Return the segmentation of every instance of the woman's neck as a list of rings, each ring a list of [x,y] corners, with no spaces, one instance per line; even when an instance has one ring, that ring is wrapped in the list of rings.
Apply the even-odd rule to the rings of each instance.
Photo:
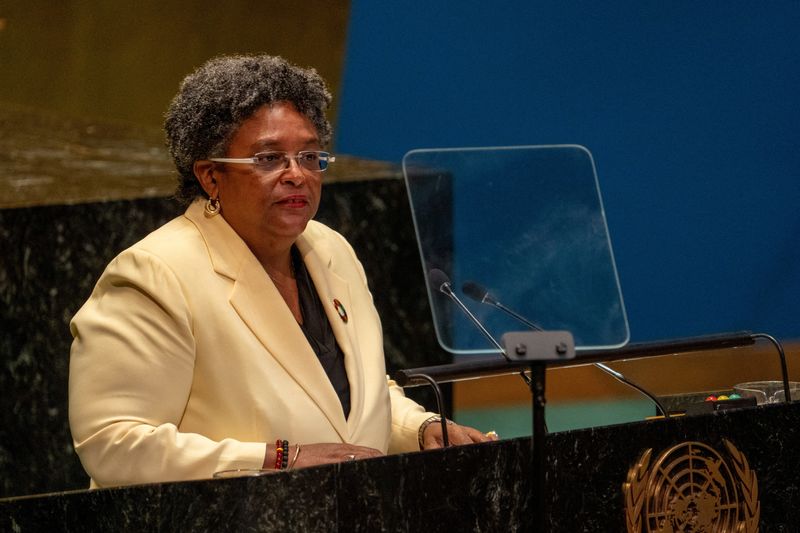
[[[301,309],[294,265],[292,254],[292,248],[290,247],[281,254],[275,254],[259,258],[262,265],[278,291],[279,292],[298,323],[302,325],[304,323]]]
[[[283,250],[279,253],[268,255],[263,255],[258,258],[264,268],[271,278],[277,283],[283,280],[293,280],[295,277],[294,267],[292,257],[291,246],[287,249]]]

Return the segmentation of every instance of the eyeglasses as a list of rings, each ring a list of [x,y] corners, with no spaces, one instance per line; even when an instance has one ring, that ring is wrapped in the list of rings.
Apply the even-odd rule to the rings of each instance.
[[[329,153],[324,151],[301,151],[293,155],[283,151],[271,151],[254,154],[252,157],[244,158],[209,158],[209,160],[215,162],[241,164],[251,164],[264,171],[270,172],[287,169],[290,164],[290,159],[294,159],[300,167],[308,170],[320,172],[325,171],[330,163],[335,161],[335,157]]]

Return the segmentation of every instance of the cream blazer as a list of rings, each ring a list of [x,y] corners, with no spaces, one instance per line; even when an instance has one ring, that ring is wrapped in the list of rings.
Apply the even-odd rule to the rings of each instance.
[[[417,430],[429,415],[386,376],[381,327],[361,264],[342,235],[313,220],[296,242],[344,354],[351,395],[351,414],[346,420],[335,391],[295,319],[260,263],[222,216],[205,218],[201,201],[193,203],[188,210],[116,257],[106,268],[89,299],[73,318],[69,386],[69,418],[76,451],[95,487],[205,478],[220,470],[261,468],[267,443],[280,438],[294,443],[341,442],[365,445],[389,453],[418,450]],[[339,315],[333,300],[339,300],[348,319]]]

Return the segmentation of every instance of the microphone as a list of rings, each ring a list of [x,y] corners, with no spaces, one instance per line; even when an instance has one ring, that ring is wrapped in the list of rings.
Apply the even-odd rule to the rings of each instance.
[[[499,302],[491,295],[486,288],[473,281],[467,281],[462,286],[462,291],[471,298],[482,303],[489,303],[493,305]]]
[[[467,281],[462,286],[463,293],[476,301],[497,307],[519,321],[525,324],[533,330],[538,331],[545,331],[541,327],[522,316],[500,303],[487,289],[475,282],[471,281]]]
[[[511,361],[510,357],[506,353],[500,344],[485,328],[481,323],[469,310],[455,293],[452,289],[451,280],[442,270],[434,268],[429,271],[429,280],[432,287],[444,294],[454,301],[470,320],[489,341],[493,345],[498,349],[506,360]]]
[[[471,281],[467,281],[462,286],[463,293],[476,301],[496,307],[536,331],[544,331],[541,327],[503,305],[482,286],[475,282]],[[622,383],[633,388],[650,399],[665,418],[669,418],[669,414],[659,400],[652,394],[633,382],[629,380],[621,373],[613,369],[602,363],[593,363],[593,365]]]

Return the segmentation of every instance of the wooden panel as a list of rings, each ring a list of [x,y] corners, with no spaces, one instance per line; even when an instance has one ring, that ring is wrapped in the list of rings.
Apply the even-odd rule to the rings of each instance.
[[[731,388],[734,384],[748,381],[780,379],[779,357],[771,347],[760,344],[756,347],[701,353],[696,353],[618,362],[609,365],[652,393],[661,395]],[[639,393],[625,386],[591,365],[548,370],[546,387],[548,401],[576,401],[618,399],[640,397]],[[497,407],[530,403],[530,392],[519,376],[509,375],[500,377],[458,382],[453,385],[454,409],[464,409],[482,407]],[[787,356],[790,379],[800,380],[800,341],[785,344]]]
[[[209,1],[171,1],[145,0],[134,3],[109,2],[102,0],[77,0],[67,1],[29,0],[4,6],[0,28],[0,60],[4,74],[0,79],[0,93],[5,101],[75,115],[123,120],[139,124],[160,127],[167,105],[176,92],[181,79],[208,59],[221,54],[264,53],[280,55],[297,64],[316,68],[337,96],[341,84],[350,2],[274,0],[266,4],[247,0]]]

